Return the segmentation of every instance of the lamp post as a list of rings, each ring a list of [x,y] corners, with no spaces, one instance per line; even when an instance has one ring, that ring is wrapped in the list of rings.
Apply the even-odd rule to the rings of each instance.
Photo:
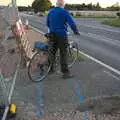
[[[18,9],[17,4],[17,0],[11,0],[12,8],[12,12],[14,24],[16,24],[16,21],[20,20],[19,19]]]
[[[12,5],[15,6],[16,6],[16,0],[12,0]]]

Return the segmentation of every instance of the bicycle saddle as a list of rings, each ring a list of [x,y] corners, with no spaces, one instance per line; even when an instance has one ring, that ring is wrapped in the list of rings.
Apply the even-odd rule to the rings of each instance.
[[[44,36],[48,39],[53,39],[53,38],[55,34],[53,33],[45,33]]]
[[[35,42],[34,45],[35,50],[36,49],[45,51],[48,50],[48,44],[47,43],[39,42]]]

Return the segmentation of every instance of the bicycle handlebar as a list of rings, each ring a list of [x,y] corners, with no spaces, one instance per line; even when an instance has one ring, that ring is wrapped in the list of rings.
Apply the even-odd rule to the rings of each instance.
[[[49,39],[49,38],[53,38],[54,34],[52,33],[45,33],[44,36]],[[67,32],[68,37],[70,35],[76,35],[80,36],[80,32],[79,32],[72,34],[74,33]]]

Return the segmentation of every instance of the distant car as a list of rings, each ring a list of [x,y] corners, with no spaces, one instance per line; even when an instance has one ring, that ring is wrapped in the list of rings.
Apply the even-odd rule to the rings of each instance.
[[[45,14],[41,12],[39,12],[35,15],[40,16],[45,16]]]
[[[28,12],[29,15],[34,15],[34,12]]]

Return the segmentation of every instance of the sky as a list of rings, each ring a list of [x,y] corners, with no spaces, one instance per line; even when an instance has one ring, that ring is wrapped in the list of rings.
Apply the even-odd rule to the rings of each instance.
[[[67,4],[68,3],[72,3],[70,4],[77,3],[81,3],[79,4],[83,3],[87,3],[85,4],[91,3],[96,4],[98,1],[102,7],[105,7],[110,6],[116,3],[117,2],[119,2],[120,4],[120,0],[65,0]],[[31,5],[34,0],[17,0],[17,5],[19,5],[26,6]],[[0,5],[8,5],[9,4],[11,0],[0,0]],[[52,3],[55,4],[56,0],[51,0]]]

